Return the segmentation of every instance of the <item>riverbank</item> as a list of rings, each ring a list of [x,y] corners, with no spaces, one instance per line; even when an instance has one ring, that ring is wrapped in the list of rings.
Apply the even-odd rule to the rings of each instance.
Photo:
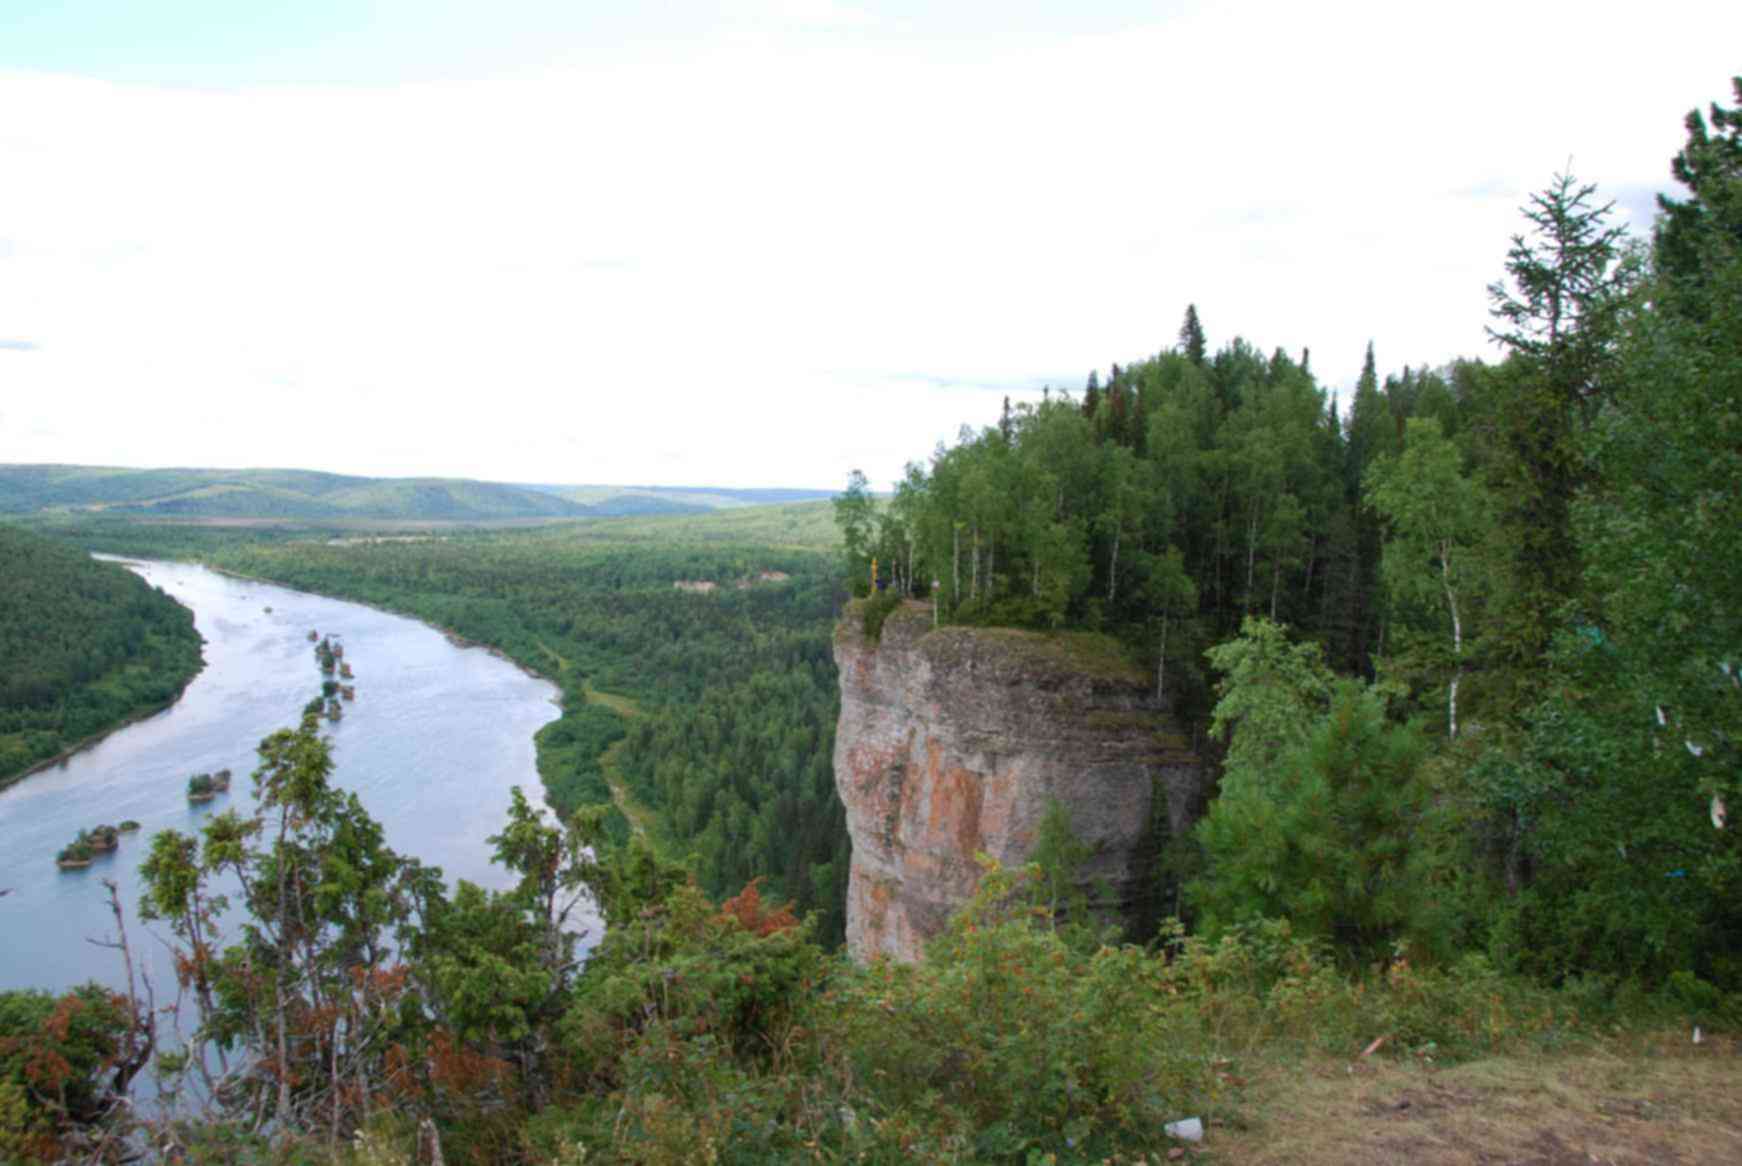
[[[495,645],[472,638],[406,607],[396,607],[326,588],[265,577],[227,568],[200,558],[164,560],[198,566],[224,578],[262,586],[278,587],[353,605],[383,614],[413,621],[443,637],[450,646],[463,651],[477,650],[514,668],[527,677],[551,684],[559,691],[549,702],[560,710],[559,720],[569,716],[573,695],[581,697],[575,707],[591,703],[609,709],[627,721],[641,712],[631,699],[599,693],[582,674],[577,681],[570,661],[542,644],[538,645],[554,660],[554,668],[546,668],[520,658]],[[613,804],[632,830],[652,840],[659,834],[648,826],[656,820],[655,812],[637,803],[622,782],[606,777]],[[542,800],[561,818],[566,816],[561,796],[554,796],[548,774],[552,761],[542,732],[532,737],[536,771],[540,774]],[[605,771],[608,754],[614,762],[617,743],[605,750],[594,760]]]
[[[725,899],[759,875],[763,894],[825,913],[819,934],[836,943],[843,926],[847,842],[829,763],[838,708],[829,639],[834,603],[833,559],[729,542],[642,539],[620,543],[568,534],[471,534],[445,541],[336,546],[314,540],[187,537],[187,531],[129,530],[90,536],[112,553],[204,560],[251,586],[263,580],[412,616],[461,640],[495,648],[529,675],[553,679],[563,688],[562,718],[536,742],[544,800],[564,818],[583,805],[606,805],[612,836],[632,837],[629,814],[693,865],[704,891]],[[703,599],[672,589],[672,580],[740,578],[754,569],[787,573],[785,586],[730,589]],[[599,690],[636,700],[647,714],[633,721],[584,690],[587,679]],[[626,736],[609,761],[635,799],[627,804],[601,771],[602,754]],[[161,550],[142,543],[161,534]]]
[[[296,723],[316,676],[306,637],[309,628],[340,630],[370,688],[337,725],[321,727],[334,741],[332,781],[360,801],[394,850],[440,868],[450,887],[462,880],[496,891],[512,884],[513,875],[494,861],[491,837],[507,819],[513,786],[537,798],[533,736],[556,715],[554,685],[490,654],[457,650],[434,627],[397,615],[182,563],[147,562],[150,581],[195,611],[205,638],[204,668],[171,708],[128,727],[0,794],[0,886],[14,889],[0,907],[10,938],[0,956],[0,989],[34,987],[58,991],[94,978],[115,984],[120,962],[84,940],[112,938],[114,927],[97,880],[115,880],[131,926],[141,891],[138,865],[152,836],[166,829],[197,838],[214,813],[231,809],[247,818],[257,809],[247,776],[256,767],[259,742]],[[93,820],[140,822],[139,842],[89,868],[56,871],[52,859]],[[230,792],[204,804],[188,799],[189,774],[234,772]],[[175,971],[149,941],[134,952],[150,960],[154,982],[174,985]]]
[[[0,776],[0,792],[36,774],[63,764],[79,754],[97,745],[119,731],[166,713],[175,707],[185,694],[187,689],[206,667],[202,654],[200,667],[184,681],[171,699],[139,711],[101,731],[86,737],[59,753],[11,776]]]
[[[6,578],[6,601],[0,605],[0,771],[0,790],[62,763],[123,728],[153,716],[174,705],[205,666],[204,641],[191,610],[155,589],[134,571],[96,559],[84,551],[0,524],[0,574]]]
[[[562,687],[562,680],[486,642],[470,639],[456,631],[415,612],[316,587],[237,572],[200,559],[168,560],[196,565],[228,578],[282,588],[352,604],[382,613],[412,620],[442,635],[450,645],[463,650],[477,649],[514,666],[530,676]]]
[[[290,588],[306,594],[317,595],[415,621],[442,635],[450,645],[463,650],[480,650],[523,671],[527,675],[556,685],[560,690],[567,691],[573,666],[570,661],[541,641],[538,645],[554,662],[554,673],[525,661],[492,644],[467,637],[457,631],[411,611],[312,586],[298,585],[223,568],[201,560],[176,560],[195,564],[225,577],[258,584]],[[621,740],[604,750],[597,759],[612,793],[613,802],[635,831],[655,842],[659,833],[651,827],[657,816],[654,810],[640,803],[628,789],[616,767],[616,757],[622,746]],[[633,698],[596,689],[583,673],[578,684],[583,702],[602,706],[630,723],[644,714],[640,704]],[[559,697],[552,700],[561,709],[565,702]]]

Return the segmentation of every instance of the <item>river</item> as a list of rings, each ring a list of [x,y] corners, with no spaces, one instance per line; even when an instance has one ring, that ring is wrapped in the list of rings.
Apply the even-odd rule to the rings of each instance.
[[[537,805],[542,801],[532,738],[539,727],[558,716],[557,688],[481,648],[457,646],[425,624],[363,606],[237,578],[189,564],[129,561],[129,567],[194,611],[207,665],[172,707],[0,792],[0,890],[0,989],[38,987],[56,991],[93,978],[120,987],[125,976],[117,954],[86,941],[115,934],[102,879],[117,881],[136,958],[145,960],[161,1000],[175,991],[164,947],[137,918],[139,864],[154,832],[170,827],[195,833],[206,816],[227,808],[249,812],[256,745],[270,732],[295,725],[322,680],[307,635],[311,629],[341,637],[357,691],[341,722],[323,725],[334,744],[334,784],[357,793],[368,812],[383,824],[388,846],[441,867],[451,888],[459,878],[500,889],[512,880],[491,861],[487,837],[502,828],[512,786],[519,785]],[[143,827],[84,870],[60,871],[54,855],[83,828],[135,818]],[[184,792],[190,774],[233,769],[231,791],[204,806],[189,805]]]

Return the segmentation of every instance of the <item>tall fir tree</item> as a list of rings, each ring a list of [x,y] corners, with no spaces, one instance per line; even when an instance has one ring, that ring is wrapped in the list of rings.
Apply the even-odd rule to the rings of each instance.
[[[1195,365],[1202,366],[1206,357],[1206,341],[1204,332],[1201,326],[1195,304],[1189,304],[1178,337],[1178,349]]]
[[[1708,285],[1714,251],[1727,250],[1731,256],[1742,250],[1742,75],[1732,79],[1737,108],[1727,109],[1714,102],[1710,107],[1710,127],[1697,109],[1689,112],[1685,122],[1688,139],[1672,161],[1672,175],[1689,191],[1686,198],[1657,197],[1661,213],[1653,244],[1656,271],[1668,284],[1678,310],[1687,312]]]
[[[1378,576],[1382,537],[1381,523],[1373,510],[1360,504],[1361,482],[1372,462],[1395,449],[1395,431],[1377,374],[1373,343],[1369,341],[1347,420],[1344,475],[1345,502],[1352,520],[1347,532],[1352,540],[1344,560],[1348,574],[1342,591],[1343,611],[1332,640],[1337,666],[1348,671],[1368,672],[1371,667],[1371,656],[1378,646]]]
[[[1101,393],[1098,374],[1098,370],[1091,370],[1088,376],[1085,388],[1082,409],[1084,416],[1093,421],[1099,408]]]
[[[1498,646],[1520,680],[1536,667],[1549,645],[1560,607],[1576,592],[1581,569],[1570,525],[1570,505],[1587,476],[1578,439],[1586,421],[1613,387],[1617,343],[1631,274],[1620,260],[1623,229],[1605,223],[1614,203],[1595,204],[1595,186],[1578,184],[1570,175],[1559,175],[1522,210],[1531,231],[1515,236],[1507,259],[1507,279],[1490,285],[1491,313],[1500,324],[1488,332],[1508,350],[1495,417],[1496,476],[1504,507],[1502,525],[1513,549],[1509,598],[1498,619]]]

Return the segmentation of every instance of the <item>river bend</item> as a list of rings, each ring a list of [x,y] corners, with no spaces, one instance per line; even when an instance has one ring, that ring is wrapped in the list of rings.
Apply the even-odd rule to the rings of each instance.
[[[451,888],[459,877],[491,887],[507,886],[506,873],[491,863],[487,837],[501,828],[513,785],[541,801],[532,735],[557,715],[557,688],[481,648],[459,646],[426,625],[372,608],[224,575],[189,564],[129,561],[128,566],[194,611],[207,664],[174,706],[0,792],[0,909],[0,989],[36,987],[57,991],[92,978],[119,986],[123,972],[116,954],[87,942],[114,934],[101,878],[118,882],[135,953],[146,960],[160,995],[174,990],[164,949],[137,920],[138,868],[154,832],[168,827],[195,833],[206,815],[228,808],[249,811],[256,744],[272,731],[293,726],[322,681],[307,634],[312,629],[341,636],[358,697],[326,731],[335,744],[335,784],[356,792],[371,815],[383,823],[388,846],[441,867]],[[53,857],[83,827],[135,818],[143,827],[85,870],[57,871]],[[189,805],[184,792],[191,773],[233,769],[231,792],[202,807]]]

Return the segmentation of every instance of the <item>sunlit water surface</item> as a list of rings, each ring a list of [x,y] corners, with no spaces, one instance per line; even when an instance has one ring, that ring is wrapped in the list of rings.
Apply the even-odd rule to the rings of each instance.
[[[0,792],[0,889],[10,889],[0,900],[0,988],[35,987],[57,990],[92,979],[122,987],[125,972],[115,952],[91,943],[116,933],[101,879],[117,882],[135,956],[144,961],[162,1004],[175,993],[165,946],[136,918],[140,889],[137,869],[154,832],[168,827],[195,833],[208,815],[229,808],[249,813],[256,745],[270,732],[295,725],[322,680],[307,633],[338,634],[354,671],[357,700],[345,704],[343,721],[323,726],[335,745],[335,784],[358,794],[368,812],[383,824],[388,846],[442,868],[450,889],[461,878],[499,889],[512,881],[491,860],[487,837],[501,828],[513,785],[541,803],[533,742],[535,730],[558,715],[556,687],[479,648],[460,648],[424,624],[362,606],[226,576],[187,564],[131,561],[131,568],[194,611],[207,665],[174,706]],[[84,870],[60,871],[53,857],[83,827],[135,818],[143,827]],[[203,806],[190,806],[184,792],[191,773],[233,770],[231,792]]]

